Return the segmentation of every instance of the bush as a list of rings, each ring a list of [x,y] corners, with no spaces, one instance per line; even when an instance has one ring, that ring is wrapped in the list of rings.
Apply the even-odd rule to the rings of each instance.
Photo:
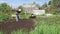
[[[10,18],[9,15],[1,14],[0,15],[0,22],[4,21]]]
[[[54,9],[50,10],[46,9],[46,11],[45,9],[46,13],[50,13],[55,15],[59,15],[60,13],[60,11],[58,11]]]

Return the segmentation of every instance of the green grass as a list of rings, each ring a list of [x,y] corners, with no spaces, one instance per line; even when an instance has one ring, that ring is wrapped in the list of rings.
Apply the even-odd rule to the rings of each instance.
[[[23,32],[19,30],[11,32],[11,34],[22,34]]]
[[[37,18],[35,19],[36,25],[36,29],[39,30],[35,32],[39,34],[60,34],[60,16],[55,16],[57,15],[49,17],[46,17],[42,18],[44,17]],[[39,32],[40,33],[38,33],[38,32]]]
[[[9,15],[1,14],[0,15],[0,22],[2,22],[8,19],[9,19]]]
[[[60,34],[60,16],[52,16],[50,17],[46,17],[42,18],[44,17],[39,17],[35,19],[33,19],[35,22],[35,29],[29,32],[29,34]],[[17,34],[15,33],[20,34],[28,34],[28,31],[27,33],[19,30],[15,31],[13,31],[12,34]]]
[[[39,26],[35,27],[36,28],[28,33],[30,34],[60,34],[60,26],[54,26],[50,25],[52,26],[44,25]],[[29,34],[27,33],[22,31],[16,30],[18,31],[14,31],[10,34]]]
[[[19,15],[20,17],[20,19],[29,19],[30,15],[31,14],[25,13],[27,14],[24,13]]]
[[[28,32],[22,30],[18,30],[16,31],[12,31],[11,34],[28,34]]]
[[[4,33],[0,31],[0,34],[2,34]]]
[[[29,34],[60,34],[60,16],[58,15],[53,15],[55,16],[46,17],[42,16],[41,18],[41,16],[37,16],[37,18],[32,20],[36,21],[35,22],[35,29],[29,32]],[[16,31],[12,31],[11,34],[28,34],[28,32],[23,32],[22,30],[18,30]],[[24,15],[22,16],[20,17],[22,18],[28,18],[30,16]],[[1,34],[1,31],[0,33]]]

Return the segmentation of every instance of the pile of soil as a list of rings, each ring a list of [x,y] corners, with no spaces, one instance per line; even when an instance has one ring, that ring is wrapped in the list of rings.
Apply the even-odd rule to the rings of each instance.
[[[35,28],[34,25],[34,21],[31,19],[19,19],[18,23],[17,21],[16,23],[15,19],[12,19],[8,20],[4,22],[0,23],[0,30],[4,32],[4,34],[12,34],[10,32],[17,30],[19,30],[23,29],[25,31],[30,31],[34,29]]]

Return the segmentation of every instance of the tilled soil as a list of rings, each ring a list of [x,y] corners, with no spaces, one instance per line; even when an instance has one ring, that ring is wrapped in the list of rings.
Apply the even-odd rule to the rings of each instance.
[[[19,19],[18,23],[17,21],[16,23],[15,19],[11,19],[9,20],[8,20],[4,22],[0,23],[0,30],[4,32],[4,34],[12,34],[10,32],[14,31],[15,30],[19,30],[23,29],[23,31],[30,31],[34,29],[34,23],[32,19]]]

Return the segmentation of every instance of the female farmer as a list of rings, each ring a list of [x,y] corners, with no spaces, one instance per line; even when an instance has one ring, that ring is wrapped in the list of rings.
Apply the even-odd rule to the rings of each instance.
[[[16,11],[16,21],[20,20],[19,19],[19,14],[21,11],[21,9],[17,10]]]

